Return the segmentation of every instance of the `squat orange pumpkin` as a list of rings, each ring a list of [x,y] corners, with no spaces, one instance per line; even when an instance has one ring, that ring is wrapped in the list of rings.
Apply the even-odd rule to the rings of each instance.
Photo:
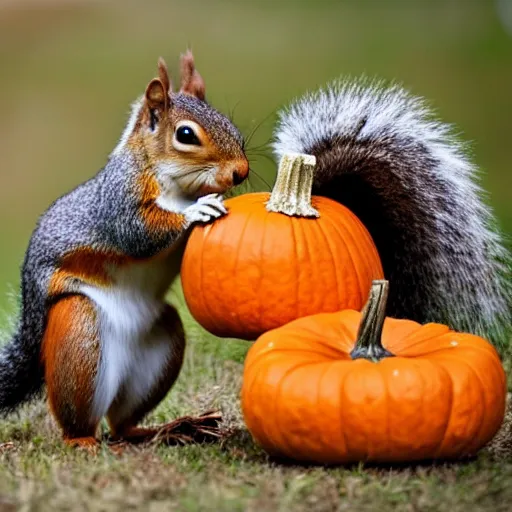
[[[229,214],[209,225],[195,227],[187,244],[182,264],[181,275],[185,299],[194,318],[209,331],[219,336],[255,339],[264,332],[283,325],[297,318],[321,312],[332,312],[348,308],[361,309],[373,279],[383,278],[383,271],[378,254],[370,235],[357,217],[344,206],[324,197],[310,197],[315,159],[308,155],[290,155],[283,158],[272,195],[265,193],[246,194],[226,201]]]
[[[496,351],[487,341],[475,335],[453,332],[447,326],[434,323],[423,325],[408,320],[384,319],[387,294],[387,281],[375,281],[365,312],[345,311],[302,318],[283,327],[266,333],[252,346],[246,358],[242,394],[243,413],[248,428],[257,442],[270,454],[317,463],[346,463],[358,461],[392,462],[431,459],[451,459],[474,454],[494,436],[503,421],[506,399],[506,377]]]

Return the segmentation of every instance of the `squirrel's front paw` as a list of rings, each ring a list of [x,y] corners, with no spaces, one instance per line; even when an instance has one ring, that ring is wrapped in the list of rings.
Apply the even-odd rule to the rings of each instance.
[[[210,194],[199,198],[193,205],[186,208],[184,212],[186,218],[189,223],[206,223],[216,219],[228,213],[223,201],[222,195],[216,194]]]

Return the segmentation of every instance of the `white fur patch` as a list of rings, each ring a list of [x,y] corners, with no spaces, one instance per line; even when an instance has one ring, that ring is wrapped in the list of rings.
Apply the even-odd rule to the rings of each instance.
[[[174,178],[173,179],[169,173],[167,180],[160,180],[160,194],[155,203],[162,209],[170,212],[181,213],[185,211],[189,207],[195,203],[195,199],[186,196],[176,182]]]
[[[173,348],[172,339],[159,329],[155,332],[155,324],[163,312],[165,292],[175,276],[179,267],[170,261],[171,257],[132,265],[116,270],[112,275],[114,282],[108,289],[85,285],[80,290],[93,301],[98,308],[101,344],[101,361],[96,384],[96,390],[93,403],[93,410],[96,417],[101,418],[106,414],[119,392],[123,389],[130,390],[130,399],[126,406],[130,411],[138,403],[144,400],[151,387],[160,376]]]
[[[124,130],[118,143],[112,152],[110,156],[115,156],[123,153],[125,147],[129,138],[133,132],[143,104],[143,98],[141,97],[132,104],[130,116],[127,124]]]
[[[160,195],[155,203],[165,210],[180,213],[195,203],[194,197],[201,188],[207,186],[213,193],[218,187],[215,177],[218,172],[218,168],[214,166],[210,167],[187,165],[182,163],[164,162],[160,162],[156,169],[156,175],[160,189]]]

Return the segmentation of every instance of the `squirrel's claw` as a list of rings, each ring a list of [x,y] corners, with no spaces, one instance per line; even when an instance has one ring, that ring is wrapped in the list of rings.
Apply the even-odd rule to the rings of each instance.
[[[185,209],[184,213],[187,220],[190,224],[197,223],[206,223],[216,219],[228,213],[223,201],[222,195],[214,194],[209,194],[209,195],[201,197],[193,204]]]

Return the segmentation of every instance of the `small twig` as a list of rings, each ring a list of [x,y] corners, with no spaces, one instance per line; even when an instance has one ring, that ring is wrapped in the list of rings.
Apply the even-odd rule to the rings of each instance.
[[[155,434],[150,437],[138,439],[129,439],[111,442],[109,446],[116,447],[122,447],[128,444],[157,444],[164,443],[168,445],[182,445],[194,443],[205,443],[214,442],[225,437],[227,431],[221,431],[219,425],[222,420],[222,415],[216,411],[208,411],[196,417],[188,416],[181,417],[156,429]]]
[[[0,453],[7,452],[5,451],[11,450],[16,448],[15,444],[12,442],[6,442],[4,443],[0,443]]]

